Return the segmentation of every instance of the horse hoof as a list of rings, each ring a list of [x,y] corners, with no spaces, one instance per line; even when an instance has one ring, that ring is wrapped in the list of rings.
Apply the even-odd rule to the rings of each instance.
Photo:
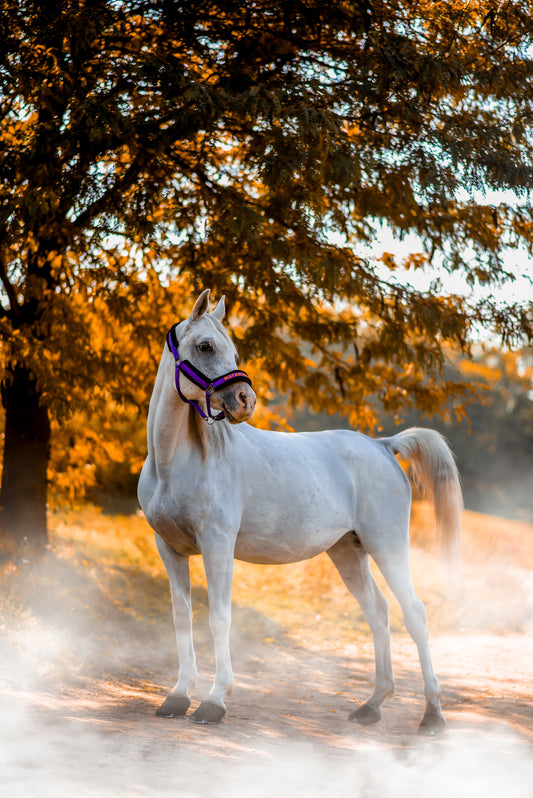
[[[417,733],[421,735],[435,735],[443,732],[445,725],[445,720],[443,716],[435,712],[430,712],[425,714],[418,728]]]
[[[224,716],[226,711],[224,707],[209,701],[204,701],[200,705],[191,716],[190,720],[195,723],[204,725],[209,724],[218,724]]]
[[[378,722],[382,716],[381,710],[377,708],[377,710],[366,704],[364,704],[360,707],[349,716],[349,720],[364,725],[371,725]]]
[[[173,717],[181,717],[185,715],[190,705],[190,701],[187,696],[171,695],[167,696],[167,697],[162,705],[157,709],[155,714],[160,717],[172,718]]]

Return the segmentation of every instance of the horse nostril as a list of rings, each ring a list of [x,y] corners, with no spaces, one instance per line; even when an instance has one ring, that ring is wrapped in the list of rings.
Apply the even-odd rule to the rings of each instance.
[[[241,404],[246,408],[248,399],[247,395],[244,391],[240,391],[238,395],[238,399]]]

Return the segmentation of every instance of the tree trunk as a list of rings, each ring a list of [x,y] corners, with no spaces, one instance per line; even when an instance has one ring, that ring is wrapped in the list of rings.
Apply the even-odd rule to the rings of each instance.
[[[0,529],[3,537],[16,544],[25,543],[37,550],[43,550],[48,542],[47,519],[47,471],[49,459],[51,430],[48,407],[42,402],[35,378],[24,366],[18,365],[7,375],[2,390],[2,399],[5,409],[5,435],[2,478],[0,492]]]

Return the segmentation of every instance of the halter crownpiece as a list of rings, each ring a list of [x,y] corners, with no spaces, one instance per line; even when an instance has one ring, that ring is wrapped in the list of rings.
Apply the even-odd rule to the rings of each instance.
[[[188,360],[182,360],[179,355],[176,331],[178,324],[173,324],[167,335],[167,345],[175,360],[175,381],[176,389],[182,401],[193,406],[200,416],[210,424],[225,418],[223,410],[216,415],[212,415],[210,399],[213,394],[236,382],[245,382],[252,386],[252,381],[244,370],[233,370],[211,380]],[[190,381],[205,392],[207,413],[202,408],[197,401],[189,399],[182,392],[180,386],[180,371]]]

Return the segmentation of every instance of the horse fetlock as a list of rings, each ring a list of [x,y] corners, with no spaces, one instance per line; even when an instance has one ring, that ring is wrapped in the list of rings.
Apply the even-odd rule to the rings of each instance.
[[[233,681],[232,681],[223,688],[223,696],[224,698],[228,698],[232,692],[234,684]]]
[[[233,689],[234,684],[233,673],[226,673],[222,675],[217,675],[211,689],[205,699],[207,701],[224,705],[224,699],[229,697]]]
[[[374,693],[370,699],[366,703],[373,707],[380,706],[385,701],[393,697],[395,692],[395,681],[387,679],[385,682],[376,683]]]
[[[433,710],[440,711],[440,707],[441,689],[438,681],[435,676],[433,679],[428,680],[428,681],[424,688],[424,694],[427,704],[427,711]]]
[[[195,671],[191,671],[183,673],[181,669],[180,669],[177,682],[171,692],[176,695],[188,695],[191,690],[196,686],[198,673]]]

